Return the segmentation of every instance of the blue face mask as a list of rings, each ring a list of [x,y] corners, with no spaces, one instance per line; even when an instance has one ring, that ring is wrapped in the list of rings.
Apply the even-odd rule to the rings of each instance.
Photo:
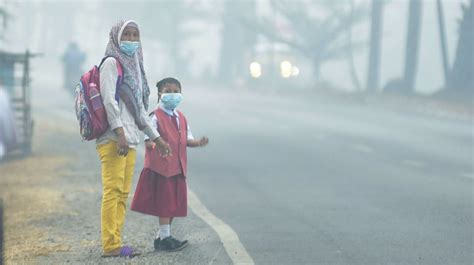
[[[163,93],[160,100],[165,108],[168,110],[174,110],[179,104],[182,100],[182,94],[180,93]]]
[[[140,42],[130,41],[121,41],[120,44],[120,50],[126,54],[130,56],[132,56],[140,46]]]

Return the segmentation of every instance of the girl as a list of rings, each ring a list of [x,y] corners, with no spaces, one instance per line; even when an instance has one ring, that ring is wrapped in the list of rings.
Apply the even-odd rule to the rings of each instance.
[[[145,139],[146,150],[144,167],[141,173],[140,177],[131,206],[132,210],[146,214],[158,216],[160,227],[159,232],[154,241],[155,250],[176,251],[182,249],[187,246],[187,240],[181,241],[171,236],[170,225],[174,217],[183,217],[187,215],[187,189],[186,185],[187,167],[186,147],[202,147],[208,145],[208,137],[203,137],[196,141],[190,130],[184,115],[176,109],[182,99],[180,82],[173,78],[166,78],[157,83],[158,93],[158,107],[153,113],[152,121],[164,141],[168,143],[171,148],[171,154],[165,157],[157,153],[153,142]]]

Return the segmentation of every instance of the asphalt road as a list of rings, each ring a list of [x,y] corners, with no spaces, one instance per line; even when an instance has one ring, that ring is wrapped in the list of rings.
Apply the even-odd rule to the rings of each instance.
[[[184,101],[182,107],[195,136],[207,135],[211,144],[205,149],[189,151],[189,185],[210,210],[235,230],[244,246],[257,264],[473,264],[473,129],[472,120],[449,119],[397,110],[345,102],[301,94],[257,92],[225,89],[205,89],[198,87],[184,87]]]
[[[255,264],[473,264],[473,133],[472,120],[439,118],[402,109],[384,108],[382,104],[362,104],[312,95],[242,89],[192,87],[184,84],[184,100],[180,109],[186,114],[195,138],[206,134],[210,139],[210,146],[189,151],[189,187],[209,210],[233,229]],[[48,151],[75,155],[81,164],[90,164],[90,173],[71,168],[55,188],[64,192],[64,202],[79,214],[59,216],[44,222],[55,241],[59,238],[72,247],[70,251],[37,259],[40,264],[64,263],[114,263],[118,260],[100,260],[99,230],[100,188],[99,167],[93,144],[79,142],[70,100],[52,102],[36,98],[36,115],[58,120],[62,134],[51,129],[51,139],[60,143],[70,141],[70,145],[49,145]],[[151,243],[157,220],[129,211],[124,232],[127,241],[143,250],[145,254],[131,262],[137,264],[232,264],[215,230],[191,212],[187,218],[177,220],[176,232],[177,236],[191,241],[189,249],[173,254],[153,253]],[[134,188],[143,162],[143,147],[139,146]],[[85,248],[76,241],[78,237],[92,242]]]

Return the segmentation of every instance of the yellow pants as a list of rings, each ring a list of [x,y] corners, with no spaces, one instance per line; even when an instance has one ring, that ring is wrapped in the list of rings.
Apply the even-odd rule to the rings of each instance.
[[[108,252],[116,249],[122,246],[121,233],[125,219],[127,198],[130,191],[136,158],[136,151],[133,149],[129,149],[127,156],[118,156],[118,146],[116,142],[111,141],[106,144],[98,145],[97,149],[101,163],[102,171],[102,184],[103,188],[101,210],[101,231],[103,251]]]

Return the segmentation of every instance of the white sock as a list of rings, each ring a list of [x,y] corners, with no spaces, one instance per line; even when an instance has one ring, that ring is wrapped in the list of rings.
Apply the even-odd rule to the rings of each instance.
[[[155,239],[156,239],[160,238],[160,230],[159,228],[155,237]]]
[[[160,225],[159,234],[159,235],[162,240],[170,236],[171,236],[170,227],[169,223],[164,225]]]

